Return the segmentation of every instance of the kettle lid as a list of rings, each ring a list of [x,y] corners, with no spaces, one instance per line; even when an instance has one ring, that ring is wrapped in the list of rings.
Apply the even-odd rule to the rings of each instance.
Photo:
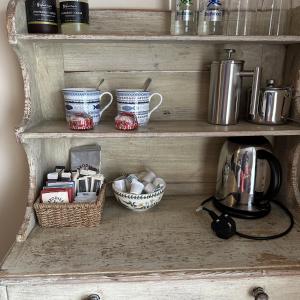
[[[270,79],[266,81],[266,86],[265,90],[288,90],[292,88],[287,86],[286,87],[278,86],[276,86],[276,81],[274,79]]]

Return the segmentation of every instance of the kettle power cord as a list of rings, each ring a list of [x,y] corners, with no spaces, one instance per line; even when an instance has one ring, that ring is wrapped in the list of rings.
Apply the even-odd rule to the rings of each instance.
[[[269,200],[276,205],[286,214],[290,221],[290,225],[286,230],[281,233],[275,235],[269,236],[253,236],[242,233],[237,230],[236,223],[230,215],[225,213],[219,216],[213,211],[205,207],[206,204],[215,200],[215,197],[211,197],[202,202],[201,206],[196,210],[197,212],[204,211],[209,214],[213,221],[211,225],[212,229],[219,238],[226,240],[236,235],[242,238],[251,240],[264,241],[277,239],[285,236],[290,233],[294,226],[294,218],[292,214],[286,206],[279,202],[275,200]]]

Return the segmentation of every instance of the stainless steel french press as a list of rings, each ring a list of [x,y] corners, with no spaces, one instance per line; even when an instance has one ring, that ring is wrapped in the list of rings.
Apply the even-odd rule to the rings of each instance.
[[[228,55],[227,59],[220,61],[214,61],[211,66],[210,92],[209,101],[209,105],[208,122],[217,125],[224,125],[224,126],[237,124],[239,115],[242,86],[242,81],[243,77],[253,77],[251,106],[249,110],[254,110],[254,106],[258,101],[259,96],[262,70],[261,67],[256,67],[254,71],[244,71],[244,61],[240,60],[233,60],[232,55],[236,51],[233,49],[225,49]]]

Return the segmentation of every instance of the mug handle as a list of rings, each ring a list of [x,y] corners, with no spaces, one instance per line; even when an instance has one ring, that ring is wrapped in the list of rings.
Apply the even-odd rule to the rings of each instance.
[[[113,101],[113,95],[109,92],[105,92],[101,94],[99,100],[101,104],[102,97],[106,95],[109,95],[111,99],[110,100],[108,104],[100,111],[100,116],[102,116],[103,112],[107,110],[111,105]]]
[[[151,117],[152,113],[158,109],[161,105],[163,101],[163,96],[161,94],[157,93],[153,93],[150,97],[149,100],[150,104],[152,99],[154,96],[159,96],[160,98],[159,104],[155,107],[149,112],[149,118]]]

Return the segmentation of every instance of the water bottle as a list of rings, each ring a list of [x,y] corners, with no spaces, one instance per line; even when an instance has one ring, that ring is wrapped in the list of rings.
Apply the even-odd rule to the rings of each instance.
[[[191,35],[196,34],[196,29],[197,13],[196,15],[197,7],[197,0],[172,0],[172,15],[171,34],[176,35]]]
[[[202,0],[201,2],[200,0],[199,19],[198,34],[201,35],[222,35],[223,33],[223,25],[224,13],[222,0]]]

